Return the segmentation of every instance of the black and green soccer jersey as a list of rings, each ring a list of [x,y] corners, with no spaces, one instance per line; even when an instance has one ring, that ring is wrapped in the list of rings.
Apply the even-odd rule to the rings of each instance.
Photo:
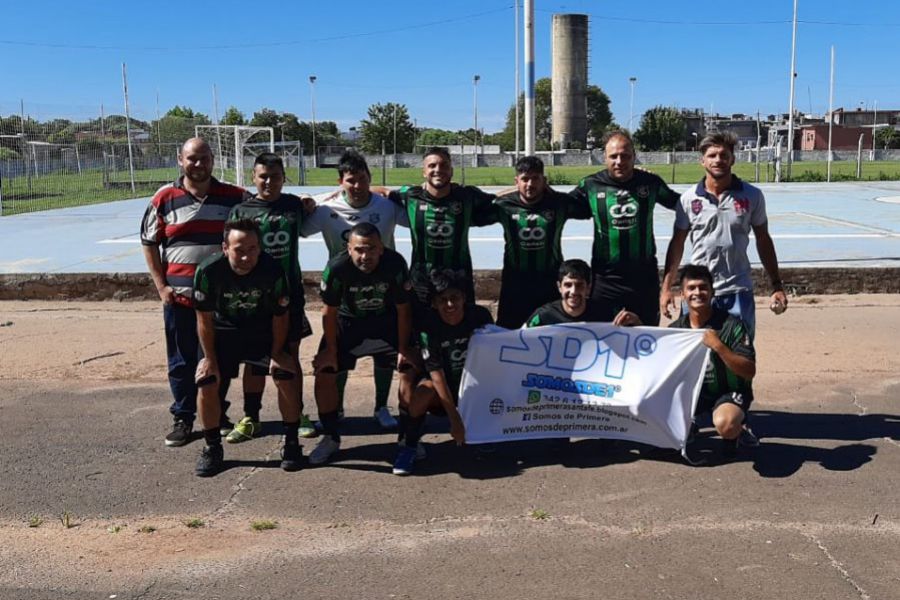
[[[524,327],[529,328],[550,325],[579,322],[610,322],[615,318],[616,312],[612,307],[602,302],[594,301],[588,301],[586,311],[577,317],[572,317],[562,308],[562,300],[555,300],[537,309],[526,322]]]
[[[515,274],[546,274],[555,280],[562,260],[561,238],[566,220],[570,218],[589,218],[590,214],[580,203],[573,201],[569,195],[549,190],[535,205],[522,202],[517,191],[497,198],[494,203],[497,219],[503,228],[505,240],[503,271],[504,277]]]
[[[467,305],[463,319],[458,325],[449,325],[442,320],[437,313],[431,313],[425,321],[419,335],[425,367],[428,372],[443,370],[449,388],[455,400],[458,399],[458,391],[465,363],[468,345],[473,332],[493,322],[490,312],[486,308],[479,305]]]
[[[299,263],[298,240],[304,215],[301,198],[290,194],[283,194],[275,201],[265,201],[250,193],[245,193],[243,202],[232,209],[228,221],[249,219],[259,223],[261,234],[261,248],[278,261],[288,278],[292,295],[301,308],[304,303],[301,268]]]
[[[231,268],[225,255],[219,254],[210,257],[200,264],[196,270],[194,284],[194,299],[196,310],[213,313],[214,328],[224,330],[238,330],[250,336],[269,337],[272,333],[272,316],[284,314],[288,309],[291,298],[286,276],[277,261],[265,253],[260,253],[257,265],[247,275],[238,275]]]
[[[753,399],[751,381],[743,379],[732,372],[715,352],[711,353],[701,392],[701,400],[715,400],[726,394],[737,392],[749,399]],[[710,328],[716,331],[721,341],[729,348],[738,355],[755,361],[755,351],[751,337],[745,324],[725,311],[714,307],[712,315],[703,328]],[[689,315],[685,314],[669,325],[669,327],[691,329]]]
[[[433,198],[422,186],[404,187],[390,194],[390,199],[401,204],[406,210],[411,229],[412,249],[410,269],[413,286],[419,299],[427,303],[428,285],[431,274],[436,271],[453,271],[455,275],[464,277],[469,281],[468,298],[474,301],[474,284],[468,239],[469,227],[495,224],[497,217],[493,204],[494,196],[471,186],[460,186],[452,183],[450,194],[443,198]]]
[[[396,313],[396,305],[409,303],[410,299],[410,288],[409,273],[404,259],[400,254],[386,247],[377,267],[372,273],[364,273],[354,265],[348,253],[344,252],[329,261],[322,275],[320,295],[326,305],[339,307],[339,315],[350,318],[361,318]]]
[[[622,183],[614,181],[605,170],[581,180],[578,185],[570,194],[583,210],[589,210],[594,226],[594,239],[592,253],[592,269],[598,272],[636,264],[656,264],[656,248],[653,230],[653,210],[657,203],[673,211],[681,195],[669,188],[661,178],[654,174],[636,170],[628,182]]]

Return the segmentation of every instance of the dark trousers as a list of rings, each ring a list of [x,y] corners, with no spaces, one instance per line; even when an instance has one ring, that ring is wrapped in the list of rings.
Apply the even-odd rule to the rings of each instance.
[[[624,271],[594,271],[591,297],[592,301],[606,305],[611,309],[613,316],[624,308],[638,315],[643,325],[658,326],[660,321],[659,306],[660,285],[656,264],[632,267]]]

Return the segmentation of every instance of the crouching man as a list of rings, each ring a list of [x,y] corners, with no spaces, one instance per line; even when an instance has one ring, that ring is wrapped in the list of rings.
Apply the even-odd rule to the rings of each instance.
[[[449,417],[451,436],[458,445],[465,443],[465,428],[457,407],[459,399],[459,388],[465,364],[469,340],[475,331],[493,322],[490,312],[482,306],[468,303],[474,301],[466,296],[469,281],[458,277],[437,275],[432,277],[429,293],[433,310],[420,326],[419,337],[426,375],[414,391],[408,410],[409,415],[392,472],[397,475],[412,475],[415,460],[425,457],[420,441],[427,412]]]
[[[197,315],[199,339],[204,356],[197,367],[198,411],[206,444],[197,463],[195,474],[202,477],[214,475],[223,469],[223,451],[219,430],[220,408],[220,380],[229,380],[237,377],[240,362],[267,368],[275,381],[284,428],[281,468],[287,471],[295,471],[301,468],[302,455],[298,440],[300,410],[298,373],[288,350],[290,289],[286,275],[276,260],[260,250],[260,228],[253,220],[244,219],[225,223],[223,254],[211,257],[199,265],[195,275],[194,298]]]
[[[684,302],[689,310],[669,327],[692,329],[705,329],[703,343],[712,350],[695,415],[711,413],[713,425],[724,442],[723,451],[726,456],[735,454],[739,446],[758,446],[758,440],[744,423],[753,399],[751,382],[756,373],[755,352],[750,331],[745,323],[722,309],[713,306],[713,276],[707,267],[698,265],[686,265],[680,269],[678,277]]]

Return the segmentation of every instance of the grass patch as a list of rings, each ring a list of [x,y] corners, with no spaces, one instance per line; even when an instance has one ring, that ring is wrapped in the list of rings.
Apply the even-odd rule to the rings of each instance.
[[[40,527],[43,523],[43,519],[38,516],[33,516],[29,518],[28,527],[32,528],[36,528]]]
[[[531,511],[529,516],[534,519],[541,521],[546,520],[550,518],[550,513],[542,509],[535,509]]]
[[[62,525],[65,529],[69,529],[74,527],[78,524],[75,521],[74,516],[66,509],[60,516],[60,521]]]
[[[278,525],[276,521],[268,520],[256,520],[251,522],[250,526],[252,530],[257,531],[261,531],[272,530],[276,529]]]
[[[197,529],[205,527],[205,523],[202,519],[198,518],[193,518],[185,521],[184,524],[185,526],[192,529]]]
[[[114,173],[111,184],[105,185],[101,170],[84,170],[80,175],[76,173],[58,173],[26,177],[5,178],[2,182],[3,215],[87,205],[152,195],[161,184],[172,181],[179,175],[175,168],[136,170],[136,190],[132,193],[128,172]],[[461,184],[481,186],[513,186],[515,174],[513,167],[495,167],[463,168],[456,166],[453,180]],[[643,169],[656,173],[668,183],[687,184],[698,182],[705,173],[699,163],[691,162],[672,165],[638,165]],[[421,168],[411,167],[384,170],[373,169],[372,185],[400,186],[421,184],[422,180]],[[550,183],[557,186],[574,185],[582,178],[602,170],[602,165],[572,167],[560,166],[549,168],[547,174]],[[867,181],[900,180],[900,162],[863,162],[861,179]],[[793,165],[793,181],[822,181],[826,180],[827,162],[798,162]],[[306,186],[337,186],[337,174],[334,168],[317,168],[307,170]],[[837,161],[832,163],[832,181],[856,181],[856,161]],[[734,173],[748,182],[756,182],[755,163],[739,162],[734,165]],[[774,167],[763,162],[760,166],[760,182],[774,181]],[[300,185],[297,169],[289,169],[287,185]],[[236,180],[235,170],[226,170],[224,180]],[[245,181],[250,181],[248,171]],[[214,176],[220,177],[217,169]]]
[[[107,532],[113,534],[118,534],[127,526],[123,525],[113,524],[115,525],[112,525],[107,528]]]
[[[141,534],[142,533],[148,534],[157,531],[156,527],[152,525],[144,525],[139,528],[138,530]]]

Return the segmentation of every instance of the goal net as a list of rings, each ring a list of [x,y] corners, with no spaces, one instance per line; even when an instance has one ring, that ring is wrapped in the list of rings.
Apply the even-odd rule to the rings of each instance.
[[[245,183],[252,180],[253,161],[258,154],[265,151],[274,152],[274,131],[272,127],[262,127],[219,125],[196,125],[195,135],[205,140],[212,148],[214,159],[214,171],[221,181],[233,181],[236,185],[244,187]]]

